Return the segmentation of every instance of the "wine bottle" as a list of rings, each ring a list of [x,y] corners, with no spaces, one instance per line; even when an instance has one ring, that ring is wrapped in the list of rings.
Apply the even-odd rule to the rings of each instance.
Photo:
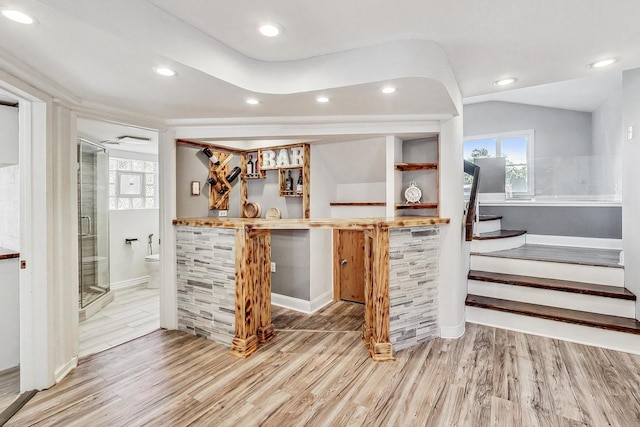
[[[209,159],[213,164],[217,166],[220,165],[220,161],[218,159],[209,148],[205,147],[202,151]]]
[[[215,191],[220,194],[224,194],[225,190],[221,182],[220,181],[216,181],[213,177],[208,177],[207,181],[209,184],[214,190]]]
[[[285,192],[292,193],[293,191],[293,180],[291,174],[291,170],[287,171],[287,177],[285,183]]]
[[[247,167],[247,173],[248,175],[252,175],[255,173],[254,168],[254,163],[252,159],[252,155],[250,155],[248,156]]]
[[[301,194],[302,194],[303,190],[303,182],[302,171],[300,171],[297,182],[296,189],[296,193]]]
[[[226,177],[226,181],[230,184],[238,177],[241,172],[241,168],[236,166],[232,170]],[[219,193],[221,195],[225,194],[229,189],[226,185],[222,184]]]

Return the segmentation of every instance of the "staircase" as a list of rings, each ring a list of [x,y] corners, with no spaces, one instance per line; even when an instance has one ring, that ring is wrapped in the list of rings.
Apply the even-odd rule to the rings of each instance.
[[[510,230],[501,230],[499,217],[481,217],[479,234],[472,242],[466,313],[467,321],[560,339],[640,354],[640,322],[635,320],[636,296],[624,288],[624,270],[618,263],[619,251],[612,250],[538,245],[526,245],[526,231]]]

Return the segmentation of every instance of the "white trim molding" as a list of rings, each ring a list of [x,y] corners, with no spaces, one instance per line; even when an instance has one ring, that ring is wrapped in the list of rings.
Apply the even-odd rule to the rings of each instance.
[[[112,291],[121,290],[143,285],[147,285],[151,276],[147,275],[136,278],[130,279],[110,284],[110,288]]]
[[[526,243],[529,244],[541,245],[560,246],[581,247],[586,248],[609,249],[613,249],[622,250],[622,239],[596,238],[584,237],[566,236],[538,235],[526,234]]]
[[[333,301],[333,297],[332,290],[328,292],[324,293],[310,301],[279,294],[275,293],[271,293],[271,300],[272,304],[281,307],[308,314],[313,314]]]
[[[55,372],[55,383],[57,384],[73,369],[78,366],[78,357],[74,356],[65,364],[59,367]]]

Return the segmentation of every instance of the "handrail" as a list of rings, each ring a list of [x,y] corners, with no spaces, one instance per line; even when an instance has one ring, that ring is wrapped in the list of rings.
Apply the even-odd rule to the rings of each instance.
[[[480,171],[480,167],[471,162],[464,160],[464,172],[472,176],[473,178],[467,212],[465,222],[465,241],[471,241],[473,238],[473,224],[476,213],[475,210],[476,209],[477,193]]]

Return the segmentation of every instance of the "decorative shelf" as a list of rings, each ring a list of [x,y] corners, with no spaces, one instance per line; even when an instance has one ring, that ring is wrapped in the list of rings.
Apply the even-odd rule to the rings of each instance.
[[[386,206],[386,202],[330,202],[330,206]]]
[[[290,193],[286,192],[282,192],[280,195],[280,197],[297,197],[299,198],[303,196],[303,194],[301,193],[296,193],[294,192]]]
[[[396,204],[395,207],[396,210],[415,209],[437,209],[438,207],[438,203],[436,202],[432,202],[428,203],[410,203]]]
[[[438,163],[395,163],[395,169],[401,171],[408,171],[429,170],[434,170],[438,168]]]
[[[259,174],[247,174],[244,176],[248,179],[264,179],[266,178],[266,174],[262,173],[257,173]]]

